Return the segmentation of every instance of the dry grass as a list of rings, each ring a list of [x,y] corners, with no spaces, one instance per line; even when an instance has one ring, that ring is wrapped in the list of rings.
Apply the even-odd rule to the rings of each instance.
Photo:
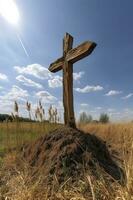
[[[21,167],[19,168],[16,167],[16,157],[14,153],[8,154],[3,158],[1,163],[0,178],[0,200],[43,200],[41,199],[48,200],[133,200],[133,124],[109,124],[105,125],[101,124],[89,124],[85,126],[80,125],[81,129],[88,132],[93,133],[99,136],[103,139],[107,141],[108,144],[112,146],[112,149],[119,152],[120,157],[123,161],[123,163],[126,173],[127,178],[127,182],[126,186],[120,186],[117,182],[112,183],[108,182],[105,183],[103,176],[100,181],[93,179],[90,174],[85,174],[84,180],[80,180],[76,185],[69,185],[69,180],[63,184],[58,187],[56,193],[54,191],[54,185],[53,187],[53,191],[49,191],[49,186],[43,186],[43,176],[38,177],[38,181],[34,181],[32,177],[28,174],[28,167],[25,163],[21,163]],[[5,145],[9,145],[11,147],[12,145],[17,146],[26,141],[34,140],[35,139],[46,132],[53,129],[54,127],[38,123],[21,123],[19,124],[12,123],[8,124],[0,124],[0,147],[2,143],[5,150]],[[55,176],[55,183],[57,186],[56,178]]]
[[[96,135],[100,137],[111,145],[113,149],[119,152],[124,159],[125,159],[130,157],[129,153],[130,154],[133,144],[133,123],[114,124],[113,124],[95,124],[91,123],[83,126],[81,125],[78,127],[86,132],[89,132]]]
[[[94,134],[97,135],[106,141],[111,146],[113,150],[118,152],[121,160],[123,161],[123,165],[126,173],[127,181],[126,187],[123,188],[119,187],[117,191],[118,196],[116,199],[130,200],[133,199],[133,123],[124,123],[122,124],[89,124],[85,126],[80,125],[82,126],[79,127],[83,130]]]

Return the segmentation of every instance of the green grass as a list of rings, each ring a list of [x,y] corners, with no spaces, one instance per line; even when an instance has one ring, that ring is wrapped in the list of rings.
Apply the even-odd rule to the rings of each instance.
[[[41,136],[44,135],[58,127],[60,125],[55,124],[43,123],[36,122],[36,123],[16,122],[12,123],[0,123],[0,157],[2,157],[4,153],[8,152],[8,151],[13,149],[19,147],[25,143],[30,142],[35,140]]]

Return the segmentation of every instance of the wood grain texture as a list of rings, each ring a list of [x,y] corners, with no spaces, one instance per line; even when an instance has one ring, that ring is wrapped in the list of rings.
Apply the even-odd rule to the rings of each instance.
[[[64,59],[64,57],[60,57],[62,58],[57,59],[55,62],[51,63],[48,69],[50,70],[48,71],[54,72],[54,73],[61,70],[63,65]]]
[[[73,37],[69,34],[67,32],[63,40],[63,54],[64,58],[63,71],[63,97],[64,113],[64,117],[65,123],[66,125],[74,128],[76,127],[74,114],[73,99],[73,65],[71,63],[67,62],[66,57],[67,53],[72,49],[73,41]]]
[[[66,33],[63,40],[63,55],[62,57],[58,59],[49,66],[49,71],[54,72],[56,72],[62,69],[63,69],[63,96],[64,114],[64,119],[65,125],[69,126],[70,127],[76,128],[75,118],[74,113],[73,94],[73,63],[74,63],[83,58],[87,56],[92,53],[92,52],[96,46],[96,43],[88,41],[83,43],[77,47],[73,49],[72,48],[73,42],[73,38],[70,34]]]
[[[75,48],[69,51],[66,56],[66,60],[69,62],[74,63],[80,60],[81,59],[82,59],[87,56],[90,55],[96,46],[97,45],[93,42],[88,41],[83,43],[82,44]]]

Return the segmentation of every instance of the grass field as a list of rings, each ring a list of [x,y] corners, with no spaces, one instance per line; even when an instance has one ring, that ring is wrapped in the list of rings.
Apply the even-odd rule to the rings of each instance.
[[[92,183],[91,179],[88,178],[88,184],[91,188],[91,192],[90,199],[95,200],[100,200],[104,199],[113,200],[133,200],[133,123],[125,124],[90,124],[85,125],[79,125],[79,128],[85,131],[96,135],[100,137],[108,143],[111,147],[112,151],[116,151],[119,153],[118,156],[123,163],[124,168],[126,173],[127,180],[127,184],[123,187],[117,184],[115,186],[111,186],[110,192],[103,183],[97,184],[96,185]],[[9,166],[13,159],[13,154],[9,154],[10,151],[19,147],[26,142],[29,142],[34,140],[40,136],[47,133],[55,128],[59,125],[52,124],[46,123],[48,124],[38,123],[0,123],[0,160],[3,165]],[[10,170],[4,173],[2,170],[6,166],[2,166],[0,173],[0,177],[7,181],[5,187],[0,181],[0,193],[1,191],[0,199],[23,200],[30,200],[34,199],[33,195],[36,189],[37,185],[31,187],[25,186],[28,178],[24,172],[18,172],[18,176],[11,178]],[[59,192],[58,197],[52,199],[57,199],[86,200],[80,192],[75,189],[69,193],[67,191]],[[101,198],[97,198],[97,191],[99,191],[103,194]],[[43,198],[41,196],[42,191],[40,191],[40,199],[38,196],[38,200]],[[49,199],[46,194],[44,199]],[[8,178],[10,173],[10,179]],[[14,191],[14,187],[17,189]]]
[[[46,134],[56,128],[59,125],[54,124],[44,123],[35,123],[19,122],[16,122],[12,123],[0,123],[0,155],[4,154],[4,153],[13,149],[19,147],[25,143],[32,141],[36,139],[42,135]]]

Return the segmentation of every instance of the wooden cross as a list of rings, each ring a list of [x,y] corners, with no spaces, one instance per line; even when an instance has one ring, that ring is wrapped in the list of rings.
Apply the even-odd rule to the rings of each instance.
[[[93,51],[96,46],[97,45],[93,42],[87,41],[83,43],[77,47],[73,49],[72,48],[73,42],[73,38],[70,34],[66,33],[63,42],[63,56],[57,60],[49,66],[49,70],[52,72],[56,72],[62,69],[63,69],[63,96],[64,114],[64,119],[65,125],[75,128],[76,127],[74,114],[73,97],[73,64],[83,58],[89,55]]]

